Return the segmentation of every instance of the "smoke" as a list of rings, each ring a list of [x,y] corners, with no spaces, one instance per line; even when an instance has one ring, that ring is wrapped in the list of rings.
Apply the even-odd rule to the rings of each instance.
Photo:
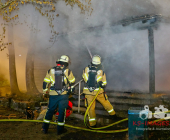
[[[170,59],[169,54],[170,50],[169,45],[170,26],[166,24],[161,24],[160,28],[159,29],[155,31],[155,56],[156,66],[155,64],[156,69],[155,73],[156,75],[156,85],[155,85],[157,90],[160,90],[169,91],[169,86],[170,78],[169,73],[170,69],[169,60]]]
[[[97,2],[93,1],[93,8],[99,10],[94,10],[94,13],[88,19],[84,19],[82,24],[80,19],[83,17],[77,17],[77,21],[79,20],[80,22],[74,22],[77,31],[83,24],[84,28],[93,27],[94,30],[84,30],[81,32],[68,34],[67,38],[74,48],[76,48],[78,54],[82,54],[83,57],[83,53],[80,52],[78,48],[81,47],[85,48],[86,44],[90,49],[93,54],[99,54],[102,58],[104,67],[107,77],[108,82],[107,89],[120,91],[135,90],[143,91],[145,92],[149,90],[149,60],[148,39],[148,35],[147,30],[137,30],[131,26],[127,27],[119,26],[112,27],[111,25],[116,22],[125,18],[139,16],[149,14],[165,14],[162,16],[169,16],[165,9],[168,8],[165,3],[161,4],[156,1],[132,1],[103,1]],[[160,83],[158,78],[160,74],[156,72],[156,91],[165,90],[169,90],[168,86]],[[87,61],[84,56],[84,63],[87,67]],[[79,69],[83,69],[81,65],[76,65]],[[161,69],[157,67],[158,61],[156,64],[156,69]],[[155,44],[155,48],[160,47]],[[104,25],[101,27],[96,27],[96,26]],[[164,39],[168,41],[168,37]],[[159,37],[162,36],[160,32]],[[157,55],[155,55],[156,59],[157,61]],[[165,48],[168,47],[166,44]],[[166,28],[168,29],[168,24]],[[90,58],[88,63],[90,63]],[[167,65],[163,68],[167,67]],[[164,50],[163,48],[160,49]]]
[[[72,8],[70,5],[66,5],[64,1],[59,1],[55,4],[56,10],[54,13],[50,13],[52,20],[53,29],[49,27],[50,17],[42,16],[39,11],[34,8],[37,7],[30,4],[20,5],[18,12],[14,12],[12,16],[18,14],[19,18],[13,21],[14,42],[16,50],[17,75],[19,83],[19,88],[26,89],[25,82],[25,61],[28,48],[33,45],[34,46],[35,62],[35,75],[36,85],[40,91],[42,88],[42,81],[47,71],[50,67],[55,66],[55,61],[63,54],[69,55],[71,59],[71,63],[70,68],[73,72],[78,82],[81,78],[82,72],[85,67],[90,64],[91,60],[90,56],[87,50],[86,45],[91,51],[92,55],[97,54],[101,56],[108,83],[107,90],[126,91],[138,90],[139,91],[148,92],[149,88],[149,63],[148,34],[147,30],[138,30],[132,25],[125,27],[118,25],[113,26],[113,24],[120,20],[132,17],[145,15],[146,14],[161,14],[167,17],[169,16],[170,5],[168,0],[103,0],[94,0],[90,2],[93,9],[92,15],[89,11],[82,15],[80,8],[75,4]],[[156,79],[156,91],[170,91],[169,83],[170,85],[169,70],[169,57],[168,53],[170,52],[168,44],[169,38],[169,33],[170,29],[169,24],[161,24],[157,30],[154,30],[155,42],[155,57]],[[50,7],[47,6],[42,8],[42,10],[50,10]],[[1,60],[4,59],[3,52],[0,52],[0,56]],[[7,62],[1,64],[2,68]],[[57,36],[54,32],[55,30],[58,35]],[[1,23],[5,21],[1,19]]]
[[[0,74],[0,96],[5,96],[10,94],[10,86],[8,81],[5,77],[4,75]]]

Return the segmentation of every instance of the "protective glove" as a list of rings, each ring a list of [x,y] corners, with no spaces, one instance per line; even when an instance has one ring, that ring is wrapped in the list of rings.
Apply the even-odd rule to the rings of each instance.
[[[46,94],[48,91],[47,87],[46,89],[43,89],[43,94]]]
[[[48,92],[45,94],[43,94],[43,98],[49,98],[49,93]]]
[[[69,87],[68,90],[68,94],[73,93],[74,93],[75,87],[71,86],[73,87]]]
[[[76,88],[72,86],[71,89],[71,93],[74,93],[75,89]]]
[[[102,81],[99,81],[98,83],[99,87],[104,88],[105,88],[105,84],[104,86]]]

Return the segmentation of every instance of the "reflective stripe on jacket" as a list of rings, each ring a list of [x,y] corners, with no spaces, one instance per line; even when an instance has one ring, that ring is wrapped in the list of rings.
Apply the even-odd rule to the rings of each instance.
[[[106,78],[106,74],[102,71],[104,70],[98,70],[97,73],[97,82],[102,81],[104,86],[105,85],[107,84]],[[86,67],[83,71],[83,72],[82,76],[85,82],[86,84],[88,80],[88,77],[89,67]],[[97,95],[95,94],[98,92],[99,88],[97,88],[92,92],[89,91],[87,87],[84,87],[83,92],[85,94]],[[104,92],[103,88],[101,88],[100,93],[103,93]]]
[[[50,71],[49,69],[44,79],[43,84],[43,91],[47,91],[49,86],[49,83],[51,84],[50,86],[54,86],[55,82],[55,68],[51,68]],[[67,69],[65,69],[64,72],[65,76],[64,77],[64,81],[65,85],[69,86],[68,82],[68,80],[70,84],[75,83],[75,78],[71,70]],[[58,95],[58,93],[54,90],[50,90],[49,94],[52,95]],[[61,94],[64,95],[62,94],[67,94],[67,91],[65,91]]]

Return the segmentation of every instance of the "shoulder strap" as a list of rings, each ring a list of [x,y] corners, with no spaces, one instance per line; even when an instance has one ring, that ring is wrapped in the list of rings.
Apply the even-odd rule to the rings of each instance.
[[[65,74],[63,69],[63,73],[66,78],[67,82],[69,84],[70,87],[71,85],[66,75]],[[71,70],[70,69],[68,69],[68,77],[70,74],[71,73]],[[63,68],[64,69],[64,68]]]
[[[51,69],[49,69],[48,72],[49,75]]]
[[[71,71],[72,70],[68,69],[68,77],[70,75]]]
[[[88,65],[89,70],[93,67],[90,65]]]

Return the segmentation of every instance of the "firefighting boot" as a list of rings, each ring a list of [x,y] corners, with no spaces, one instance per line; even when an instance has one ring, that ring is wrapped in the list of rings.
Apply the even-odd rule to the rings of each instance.
[[[89,127],[93,128],[96,128],[98,126],[96,125],[92,126]]]
[[[45,134],[47,134],[49,126],[49,124],[47,123],[43,123],[41,131]]]
[[[57,134],[58,135],[60,135],[67,132],[67,129],[64,128],[62,131],[58,131]]]
[[[67,132],[67,129],[64,128],[64,126],[61,126],[57,125],[57,135],[60,135]]]
[[[42,133],[47,134],[47,130],[46,130],[42,128],[41,131]]]
[[[110,114],[109,119],[113,120],[117,120],[118,118],[116,114],[115,115],[111,115]]]

